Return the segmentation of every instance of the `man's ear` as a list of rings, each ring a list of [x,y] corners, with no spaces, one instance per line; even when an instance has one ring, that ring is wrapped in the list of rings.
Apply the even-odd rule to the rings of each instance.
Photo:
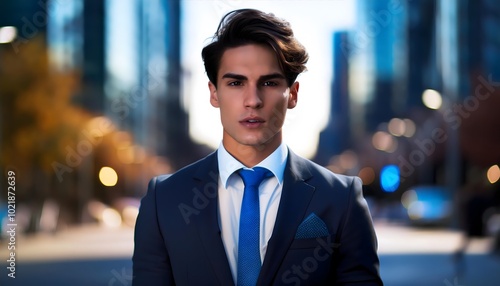
[[[289,93],[288,105],[288,109],[292,109],[297,105],[298,97],[299,86],[299,82],[294,82],[290,88]]]
[[[212,106],[218,108],[219,106],[219,104],[217,94],[217,90],[215,85],[210,81],[208,82],[208,86],[210,93],[210,102]]]

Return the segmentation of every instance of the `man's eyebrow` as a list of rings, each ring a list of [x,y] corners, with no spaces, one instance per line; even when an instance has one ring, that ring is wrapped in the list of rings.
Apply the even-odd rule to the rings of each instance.
[[[284,75],[280,73],[271,73],[273,74],[263,75],[259,77],[259,81],[265,81],[273,79],[286,79]],[[248,80],[248,78],[246,76],[238,74],[232,73],[227,73],[222,76],[222,79],[229,78],[229,79],[242,80],[240,81]]]
[[[265,81],[273,79],[286,79],[284,75],[280,73],[274,73],[272,74],[264,75],[259,78],[259,81]]]
[[[249,79],[247,77],[239,74],[229,73],[227,73],[222,76],[222,79],[228,78],[230,79],[241,80],[241,81]]]

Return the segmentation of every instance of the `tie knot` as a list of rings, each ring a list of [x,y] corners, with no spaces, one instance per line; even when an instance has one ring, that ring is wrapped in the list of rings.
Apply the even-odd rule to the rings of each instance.
[[[270,177],[274,174],[267,169],[262,167],[256,167],[252,169],[240,169],[238,172],[244,183],[246,187],[258,187],[262,181],[266,178]]]

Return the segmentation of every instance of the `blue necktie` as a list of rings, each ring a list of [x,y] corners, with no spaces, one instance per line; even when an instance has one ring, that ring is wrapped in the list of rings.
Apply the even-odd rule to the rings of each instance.
[[[237,275],[237,286],[255,286],[260,272],[261,264],[259,236],[260,238],[260,219],[259,196],[258,188],[263,179],[272,176],[271,172],[264,168],[256,167],[251,170],[243,169],[239,170],[239,174],[243,181],[245,186],[241,209],[240,218],[238,252]]]

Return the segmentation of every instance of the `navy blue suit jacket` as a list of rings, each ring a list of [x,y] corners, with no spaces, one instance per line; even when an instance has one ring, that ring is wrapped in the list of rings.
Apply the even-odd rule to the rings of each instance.
[[[359,178],[337,175],[320,166],[289,151],[288,161],[285,169],[282,195],[272,236],[269,241],[257,285],[382,285],[378,270],[379,262],[376,251],[377,243],[370,214],[362,194],[362,185]],[[203,159],[184,168],[170,176],[160,176],[151,180],[147,194],[142,200],[135,230],[135,246],[133,258],[133,286],[168,285],[234,285],[229,265],[221,237],[218,219],[218,160],[215,152]],[[296,237],[299,226],[311,214],[323,221],[328,232],[318,237]]]

